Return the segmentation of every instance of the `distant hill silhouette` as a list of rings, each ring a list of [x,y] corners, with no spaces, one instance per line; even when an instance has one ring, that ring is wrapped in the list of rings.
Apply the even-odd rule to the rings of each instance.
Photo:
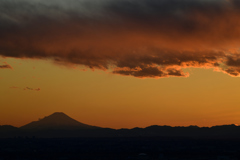
[[[19,128],[22,129],[32,129],[30,130],[37,129],[41,129],[39,130],[46,129],[95,129],[100,127],[97,127],[81,123],[73,119],[64,113],[60,112],[56,112],[48,116],[43,118],[44,119],[39,119],[38,121],[34,121]]]
[[[19,128],[7,125],[3,126],[0,126],[0,138],[19,137],[36,137],[49,138],[72,137],[158,137],[181,138],[201,138],[240,139],[240,126],[234,125],[235,124],[209,127],[203,127],[193,126],[183,127],[159,126],[155,125],[144,128],[122,129],[100,128],[102,127],[93,126],[82,123],[75,120],[65,114],[61,112],[57,112],[37,121],[34,121]]]
[[[1,126],[0,127],[0,131],[8,132],[9,131],[17,131],[18,129],[19,128],[9,125],[3,125]]]

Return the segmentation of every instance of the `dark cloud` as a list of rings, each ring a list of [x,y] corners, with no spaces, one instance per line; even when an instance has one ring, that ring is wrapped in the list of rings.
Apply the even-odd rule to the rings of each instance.
[[[225,72],[232,76],[239,76],[240,74],[240,68],[233,68],[231,67],[227,69],[226,68]]]
[[[187,77],[188,75],[188,73],[184,73],[183,71],[172,68],[164,69],[160,67],[154,67],[150,66],[152,67],[138,68],[134,69],[126,68],[114,68],[116,69],[112,72],[114,73],[123,75],[132,76],[140,78],[159,78],[172,76],[181,77]]]
[[[230,50],[239,48],[240,36],[240,4],[238,0],[123,0],[54,0],[50,1],[44,0],[2,0],[0,3],[0,55],[7,57],[52,59],[56,64],[67,65],[74,64],[83,65],[93,69],[112,70],[112,73],[143,78],[157,78],[173,76],[182,77],[187,77],[188,73],[183,73],[182,68],[194,67],[215,68],[232,76],[239,76],[240,57],[240,53],[237,49],[234,53]]]
[[[240,56],[234,57],[236,56],[231,56],[233,57],[227,57],[226,65],[227,64],[229,66],[240,67]]]

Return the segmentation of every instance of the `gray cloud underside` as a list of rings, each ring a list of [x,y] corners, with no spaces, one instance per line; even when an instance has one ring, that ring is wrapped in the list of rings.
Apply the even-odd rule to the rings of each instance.
[[[240,2],[236,0],[141,0],[35,0],[0,0],[0,55],[7,57],[28,58],[49,58],[53,59],[55,63],[67,65],[70,64],[77,64],[86,66],[93,69],[111,70],[115,74],[127,75],[142,78],[157,78],[173,76],[184,77],[189,75],[183,72],[181,68],[194,67],[205,67],[216,68],[233,76],[239,76],[240,72],[240,56],[239,52],[240,30]]]

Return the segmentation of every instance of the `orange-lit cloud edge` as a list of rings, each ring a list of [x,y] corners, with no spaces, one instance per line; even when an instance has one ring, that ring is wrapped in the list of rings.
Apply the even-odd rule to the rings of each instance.
[[[52,59],[54,63],[69,66],[74,64],[81,65],[94,69],[109,70],[114,74],[144,78],[183,77],[188,77],[190,73],[186,73],[181,69],[190,67],[207,68],[214,68],[215,71],[220,71],[234,77],[240,76],[240,53],[239,49],[240,35],[240,4],[238,0],[211,0],[207,1],[203,0],[190,1],[168,0],[134,0],[130,1],[124,0],[104,0],[98,3],[93,0],[88,1],[84,0],[81,1],[71,0],[65,5],[66,0],[54,1],[50,3],[44,0],[42,1],[19,0],[17,1],[0,1],[0,12],[2,16],[0,18],[0,55],[4,57],[46,59]],[[13,68],[9,65],[1,65],[0,69]]]

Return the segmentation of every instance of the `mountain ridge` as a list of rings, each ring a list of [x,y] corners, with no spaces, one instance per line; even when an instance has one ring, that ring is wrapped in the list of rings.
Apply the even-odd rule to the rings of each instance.
[[[18,128],[23,129],[69,129],[73,128],[84,129],[92,129],[101,128],[99,127],[93,126],[82,123],[70,117],[64,113],[62,112],[54,112],[54,113],[50,115],[38,120],[39,121],[34,121],[27,124]]]
[[[64,113],[60,112],[55,112],[55,113],[33,122],[27,124],[19,128],[8,125],[0,126],[0,138],[23,137],[30,137],[51,138],[90,137],[158,137],[181,138],[205,138],[236,139],[240,139],[240,126],[234,124],[208,127],[188,126],[186,127],[182,126],[178,126],[174,127],[165,125],[164,126],[152,125],[145,128],[140,128],[136,127],[131,129],[119,129],[103,128],[82,123],[75,120]]]

